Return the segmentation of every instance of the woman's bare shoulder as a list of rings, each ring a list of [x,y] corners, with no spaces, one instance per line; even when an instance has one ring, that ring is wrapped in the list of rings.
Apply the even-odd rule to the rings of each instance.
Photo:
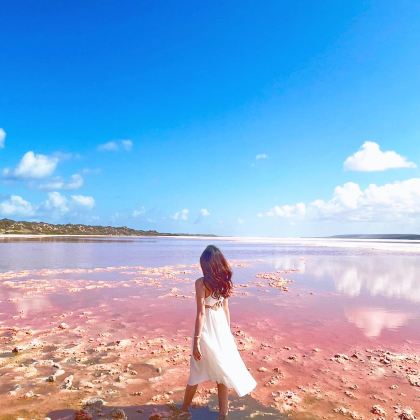
[[[198,287],[202,287],[206,286],[204,284],[204,279],[205,278],[202,277],[198,278],[195,282],[195,286]]]

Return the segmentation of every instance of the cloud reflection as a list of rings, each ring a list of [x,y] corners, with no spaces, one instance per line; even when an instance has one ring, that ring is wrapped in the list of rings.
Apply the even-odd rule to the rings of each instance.
[[[326,290],[333,290],[343,296],[354,298],[350,302],[351,308],[345,308],[344,313],[347,320],[361,330],[369,338],[379,337],[384,330],[395,330],[403,326],[411,319],[417,316],[417,310],[407,304],[420,302],[420,259],[412,256],[392,254],[380,255],[324,255],[309,255],[304,258],[297,256],[278,257],[271,260],[276,270],[295,268],[299,269],[297,280],[301,286]],[[343,307],[348,306],[349,300],[344,300]]]
[[[289,257],[285,256],[285,257],[274,258],[269,260],[273,263],[273,264],[276,271],[298,270],[301,274],[305,272],[305,259],[302,257]]]
[[[345,257],[340,256],[334,257],[329,257],[321,256],[318,258],[312,258],[306,262],[306,272],[311,274],[319,278],[330,279],[334,282],[336,291],[349,296],[358,296],[364,292],[371,296],[378,296],[402,299],[413,302],[420,302],[420,262],[418,258],[397,256],[379,256],[369,256]]]
[[[41,313],[51,308],[52,308],[52,304],[47,296],[41,296],[39,295],[27,297],[23,297],[18,293],[10,293],[10,301],[15,304],[16,312],[20,314],[23,317],[33,316]]]
[[[372,338],[379,337],[384,329],[388,329],[395,330],[402,326],[411,318],[410,314],[402,312],[388,311],[382,308],[374,308],[362,307],[349,310],[346,311],[346,316],[348,320],[362,330],[366,336]]]

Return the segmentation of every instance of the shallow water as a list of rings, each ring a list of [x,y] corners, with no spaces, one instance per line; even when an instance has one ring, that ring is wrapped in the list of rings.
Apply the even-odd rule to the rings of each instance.
[[[309,247],[298,245],[241,243],[237,241],[214,240],[229,259],[246,261],[249,266],[235,273],[234,282],[247,283],[257,272],[295,270],[286,276],[294,281],[291,291],[304,293],[309,290],[317,294],[303,310],[298,311],[302,323],[306,319],[308,323],[327,318],[338,319],[348,328],[356,328],[365,336],[372,339],[420,339],[420,255],[376,250]],[[156,267],[181,264],[195,264],[210,239],[144,238],[54,238],[36,239],[11,239],[0,241],[0,272],[30,270],[36,279],[36,269],[65,269],[130,266]],[[127,278],[115,272],[82,273],[87,278],[105,281],[119,281]],[[266,293],[284,305],[284,297],[279,297],[276,289],[268,289]],[[33,305],[33,312],[42,307],[41,299],[35,299],[27,305]],[[253,313],[258,310],[260,299],[255,298],[254,306],[245,305]],[[70,271],[64,277],[77,279],[78,275]],[[288,315],[298,317],[287,304]],[[269,296],[264,296],[264,310],[270,309],[265,305]],[[273,312],[277,312],[277,306],[272,306]]]
[[[90,388],[82,391],[83,396],[106,393],[110,406],[138,406],[128,396],[129,389],[144,389],[144,403],[155,394],[167,391],[168,383],[176,383],[177,389],[171,398],[179,402],[188,371],[188,353],[194,318],[194,281],[200,274],[198,259],[206,244],[215,243],[233,263],[235,294],[230,300],[232,328],[243,342],[242,354],[260,386],[248,400],[247,413],[258,407],[254,400],[283,411],[301,413],[307,411],[332,418],[337,416],[333,409],[341,406],[369,412],[369,404],[378,401],[390,410],[397,405],[420,409],[419,386],[410,385],[406,375],[420,375],[417,358],[420,354],[420,253],[367,246],[359,247],[341,242],[339,246],[301,243],[249,242],[236,240],[168,238],[53,238],[44,239],[0,239],[0,321],[2,345],[0,372],[4,380],[0,392],[0,410],[7,410],[15,375],[11,347],[26,340],[18,332],[32,328],[31,336],[42,337],[45,351],[36,350],[38,359],[47,360],[51,355],[51,345],[62,352],[62,362],[69,365],[68,369],[82,379],[85,372],[68,355],[68,349],[90,355],[81,363],[93,365],[111,361],[117,365],[127,356],[154,360],[152,364],[165,366],[170,362],[147,355],[147,345],[123,356],[109,343],[129,337],[136,337],[134,341],[160,339],[177,343],[179,357],[181,346],[184,357],[165,370],[158,382],[146,386],[140,372],[133,383],[128,378],[123,387],[111,380],[104,389]],[[24,373],[29,389],[42,389],[37,399],[22,400],[18,393],[15,400],[44,414],[78,407],[69,393],[59,406],[42,397],[46,387],[38,376],[47,375],[39,368],[37,374]],[[408,365],[382,366],[381,350],[411,355],[407,360]],[[110,346],[107,353],[95,348],[98,357],[92,357],[89,343],[102,341],[95,336],[110,337],[98,346]],[[350,361],[334,358],[337,353],[367,353]],[[345,395],[346,387],[357,381],[360,395]],[[63,320],[72,330],[64,336],[56,327]],[[49,386],[48,392],[63,394],[59,389]],[[74,391],[81,392],[81,386],[76,383]],[[12,337],[8,337],[11,329],[17,330]],[[322,404],[319,400],[320,388],[323,393]],[[398,388],[390,388],[396,382]]]

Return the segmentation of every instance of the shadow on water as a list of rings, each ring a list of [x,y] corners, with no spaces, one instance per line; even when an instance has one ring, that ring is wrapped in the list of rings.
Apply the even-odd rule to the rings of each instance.
[[[218,409],[217,396],[212,396],[207,406],[203,407],[194,407],[190,409],[191,417],[183,416],[179,415],[180,404],[174,404],[126,406],[110,406],[102,405],[94,407],[92,406],[82,411],[71,410],[69,409],[52,411],[46,416],[53,420],[83,420],[94,419],[92,420],[121,419],[135,420],[144,419],[156,420],[163,419],[181,419],[204,420],[214,420],[218,418]],[[270,407],[265,407],[249,395],[238,399],[230,399],[230,406],[229,419],[256,419],[267,418],[285,420],[291,418]]]

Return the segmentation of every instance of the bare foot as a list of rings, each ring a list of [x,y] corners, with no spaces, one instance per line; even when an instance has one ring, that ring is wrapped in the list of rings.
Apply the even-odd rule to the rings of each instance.
[[[192,417],[190,411],[189,413],[189,409],[186,409],[180,408],[178,414],[177,412],[177,417],[183,419],[191,418]]]

